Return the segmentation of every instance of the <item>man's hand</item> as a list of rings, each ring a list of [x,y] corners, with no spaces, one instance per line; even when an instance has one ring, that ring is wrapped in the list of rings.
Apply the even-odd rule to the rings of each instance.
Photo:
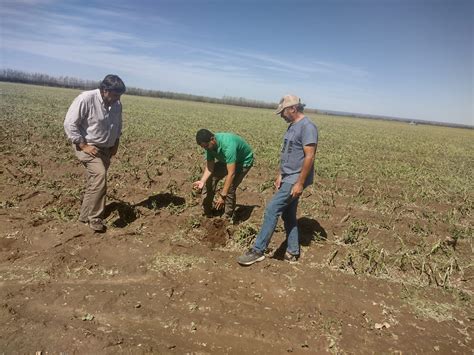
[[[99,152],[99,151],[97,148],[97,147],[89,145],[85,143],[81,143],[80,145],[79,143],[79,148],[84,152],[96,158]]]
[[[281,174],[279,174],[274,182],[274,187],[277,189],[279,189],[281,185],[281,182],[282,178]]]
[[[198,190],[199,190],[203,189],[204,185],[204,182],[200,180],[193,183],[193,189]]]
[[[225,198],[224,198],[219,194],[216,200],[215,199],[214,207],[218,210],[222,209],[224,207],[225,203]]]
[[[291,193],[292,198],[296,198],[300,196],[303,192],[304,189],[303,184],[297,182],[297,183],[294,184],[292,188]]]

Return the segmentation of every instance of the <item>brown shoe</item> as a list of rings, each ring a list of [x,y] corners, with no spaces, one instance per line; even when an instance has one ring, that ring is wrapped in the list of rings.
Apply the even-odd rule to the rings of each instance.
[[[89,225],[90,228],[96,232],[102,233],[106,231],[106,226],[102,220],[103,219],[97,218],[90,220]]]

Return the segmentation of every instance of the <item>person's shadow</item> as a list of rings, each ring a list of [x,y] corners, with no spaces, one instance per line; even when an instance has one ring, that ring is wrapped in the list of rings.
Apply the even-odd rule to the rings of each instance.
[[[115,212],[118,212],[118,218],[111,223],[115,227],[121,228],[125,227],[137,219],[139,215],[139,211],[132,205],[126,202],[122,201],[115,201],[106,205],[104,213],[104,219],[108,218],[112,214]]]
[[[185,204],[185,199],[170,193],[164,193],[151,196],[140,202],[135,204],[131,204],[124,201],[116,201],[112,202],[105,207],[104,218],[108,217],[117,210],[119,217],[111,223],[114,227],[123,228],[133,222],[139,217],[140,213],[137,207],[144,207],[153,210],[158,210],[172,205],[175,206],[180,206]]]
[[[141,206],[139,207],[144,207],[153,210],[158,210],[172,205],[176,206],[180,206],[185,204],[185,198],[169,193],[161,193],[163,194],[158,194],[151,196],[144,200],[134,205],[136,207]]]
[[[312,242],[319,241],[325,241],[327,238],[327,234],[323,227],[315,220],[307,217],[303,217],[298,219],[299,241],[300,245],[305,246],[309,246]],[[287,247],[287,239],[277,248],[272,257],[279,260],[283,260]]]
[[[259,207],[259,205],[241,205],[237,204],[234,213],[234,223],[239,224],[249,219],[255,207]]]

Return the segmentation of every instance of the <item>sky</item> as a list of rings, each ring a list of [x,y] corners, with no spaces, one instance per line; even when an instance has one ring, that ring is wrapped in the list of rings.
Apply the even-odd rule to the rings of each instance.
[[[299,96],[310,108],[463,124],[474,125],[473,80],[473,42],[474,0],[189,0],[79,1],[57,0],[0,0],[0,67],[98,81],[110,73],[119,75],[127,86],[215,97],[231,96],[276,103],[284,95],[290,93]]]

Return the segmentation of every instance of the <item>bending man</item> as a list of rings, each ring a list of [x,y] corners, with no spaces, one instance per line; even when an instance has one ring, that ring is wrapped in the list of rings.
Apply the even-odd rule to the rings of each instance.
[[[206,129],[200,129],[196,135],[196,143],[205,149],[206,163],[203,175],[200,180],[193,183],[193,187],[198,190],[203,189],[203,200],[202,204],[205,215],[212,216],[214,206],[218,210],[224,207],[224,216],[232,222],[236,203],[236,190],[239,185],[247,174],[253,164],[253,152],[251,148],[245,140],[239,136],[231,133],[218,133],[214,134]],[[224,185],[213,205],[215,195],[218,182],[225,177]]]

